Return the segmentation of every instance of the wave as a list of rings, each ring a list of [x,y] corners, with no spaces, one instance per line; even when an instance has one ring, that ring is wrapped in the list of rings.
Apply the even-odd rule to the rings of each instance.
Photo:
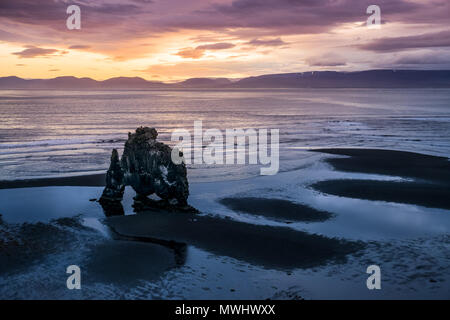
[[[111,137],[112,138],[107,137],[102,139],[57,139],[41,140],[24,142],[8,143],[0,143],[0,150],[5,149],[27,148],[32,147],[44,147],[64,145],[69,145],[92,144],[101,144],[125,142],[125,138]]]

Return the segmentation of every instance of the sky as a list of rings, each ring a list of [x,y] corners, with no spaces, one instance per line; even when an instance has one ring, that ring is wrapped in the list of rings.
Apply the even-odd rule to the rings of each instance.
[[[148,80],[170,82],[196,77],[239,78],[264,74],[326,70],[349,71],[392,68],[397,69],[427,69],[450,70],[450,0],[211,0],[38,0],[0,0],[0,76],[18,76],[24,78],[51,78],[61,76],[88,77],[99,80],[120,76],[144,78]],[[68,5],[78,5],[81,11],[81,29],[68,30],[66,21],[70,15],[66,12]],[[368,5],[378,5],[381,13],[381,24],[378,28],[368,27],[366,22],[371,15],[366,12]]]

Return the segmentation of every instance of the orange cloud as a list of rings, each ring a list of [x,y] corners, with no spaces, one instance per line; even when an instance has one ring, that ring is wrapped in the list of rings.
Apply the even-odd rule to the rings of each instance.
[[[235,45],[231,43],[215,43],[211,44],[201,45],[195,48],[189,47],[181,50],[175,54],[184,58],[198,59],[202,57],[207,50],[220,50],[229,49],[235,47]]]
[[[185,48],[181,50],[175,54],[184,58],[198,59],[202,57],[204,54],[204,50],[200,49],[192,48]]]
[[[19,52],[15,52],[11,54],[19,56],[19,58],[29,58],[42,57],[60,55],[65,54],[68,52],[66,51],[61,51],[56,49],[38,48],[40,47],[30,46],[26,46],[26,49],[23,50]]]

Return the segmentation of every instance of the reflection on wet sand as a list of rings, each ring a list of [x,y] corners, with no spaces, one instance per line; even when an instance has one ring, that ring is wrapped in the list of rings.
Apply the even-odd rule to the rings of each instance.
[[[269,268],[282,269],[306,268],[322,265],[332,261],[339,263],[346,261],[346,255],[356,252],[364,247],[363,243],[322,236],[294,230],[286,227],[276,227],[255,225],[212,216],[199,215],[190,213],[156,212],[146,211],[136,215],[109,217],[106,222],[114,230],[121,235],[137,239],[149,239],[153,242],[157,239],[163,243],[184,243],[198,247],[215,254],[232,257],[253,264]]]
[[[120,216],[125,214],[123,206],[121,202],[122,201],[99,201],[100,204],[106,217],[116,216]]]

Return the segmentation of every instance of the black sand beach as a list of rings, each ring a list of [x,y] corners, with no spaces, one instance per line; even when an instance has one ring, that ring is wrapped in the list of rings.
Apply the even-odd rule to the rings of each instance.
[[[328,212],[317,210],[308,206],[281,199],[274,199],[250,197],[244,197],[240,198],[224,198],[220,200],[220,203],[226,206],[232,210],[272,218],[275,220],[279,220],[311,222],[317,222],[324,221],[330,218],[332,214]]]
[[[348,172],[356,172],[397,176],[430,181],[434,183],[439,183],[450,184],[450,162],[448,158],[402,151],[375,149],[354,149],[336,148],[334,149],[316,149],[311,151],[343,156],[348,156],[345,158],[328,158],[325,161],[333,166],[336,170]]]
[[[158,278],[166,271],[177,266],[176,258],[171,250],[159,245],[147,243],[134,242],[119,240],[109,241],[93,246],[88,256],[88,261],[84,266],[88,275],[87,281],[109,283],[132,285],[136,285],[140,279],[154,280]],[[119,256],[123,263],[118,263]]]
[[[280,271],[284,274],[314,268],[343,265],[365,254],[370,243],[358,240],[329,236],[327,232],[318,234],[289,227],[296,222],[308,222],[307,226],[318,226],[332,223],[344,213],[315,209],[309,206],[279,198],[241,197],[237,194],[216,200],[232,211],[261,217],[284,224],[284,226],[262,225],[244,222],[218,215],[213,211],[202,210],[199,214],[183,212],[167,212],[163,210],[138,210],[133,214],[120,215],[100,218],[101,223],[109,229],[111,237],[107,238],[98,235],[98,231],[82,225],[77,217],[62,218],[46,223],[0,224],[0,274],[20,274],[31,264],[39,263],[56,253],[77,251],[81,242],[87,252],[82,264],[86,281],[116,284],[120,286],[138,286],[137,278],[152,281],[161,277],[169,270],[174,270],[185,264],[190,248],[198,249],[213,255],[217,260],[225,256],[261,269]],[[413,179],[413,181],[387,181],[354,179],[326,180],[311,184],[314,189],[326,193],[346,197],[404,203],[450,209],[449,194],[449,165],[446,158],[429,156],[406,152],[368,149],[324,149],[313,151],[346,156],[348,158],[329,158],[325,160],[337,170],[347,172],[374,173]],[[95,187],[104,185],[104,174],[95,175],[10,181],[0,181],[0,189],[27,188],[57,186],[80,186]],[[101,210],[101,205],[86,197],[85,202]]]
[[[285,269],[313,267],[333,261],[335,262],[344,261],[347,254],[355,252],[363,247],[362,243],[347,241],[310,234],[283,227],[260,226],[209,216],[199,216],[194,214],[184,213],[143,212],[132,216],[111,217],[107,220],[107,224],[120,234],[127,236],[136,236],[153,238],[157,241],[163,240],[172,241],[193,245],[219,255],[225,255],[264,267]]]
[[[450,186],[443,186],[439,184],[415,182],[395,182],[385,181],[363,180],[348,180],[343,179],[341,180],[328,180],[319,182],[312,185],[313,188],[322,192],[335,195],[353,198],[382,201],[413,204],[428,207],[435,208],[450,209]]]
[[[377,174],[413,179],[413,181],[384,181],[353,179],[326,180],[311,184],[313,188],[321,192],[346,197],[383,201],[414,204],[428,207],[450,209],[450,162],[447,158],[400,151],[365,149],[318,149],[311,151],[348,156],[344,158],[329,158],[325,161],[333,166],[337,171]]]
[[[20,180],[4,181],[0,181],[0,189],[25,188],[37,187],[56,186],[105,186],[105,178],[106,174],[94,174],[92,175],[71,176],[67,177],[44,178],[30,179]]]
[[[239,222],[215,216],[186,213],[175,213],[147,210],[134,215],[107,217],[104,222],[111,227],[120,244],[124,240],[132,240],[136,242],[146,242],[151,246],[159,244],[173,251],[171,244],[192,245],[218,255],[232,257],[253,264],[269,268],[283,269],[306,268],[322,265],[331,262],[344,262],[347,255],[356,252],[364,247],[363,243],[332,238],[298,231],[285,227],[262,226]],[[279,199],[235,198],[227,198],[223,203],[230,206],[234,209],[270,217],[300,221],[324,221],[332,215],[306,206]],[[0,181],[0,188],[21,188],[55,186],[104,186],[104,175],[96,175],[9,181]],[[103,251],[107,254],[92,254],[94,261],[108,260],[108,253],[115,248],[108,244]],[[160,271],[171,266],[162,253],[164,263],[157,268]],[[155,252],[154,258],[161,256],[161,252],[151,248]],[[134,246],[132,241],[118,246]]]
[[[79,217],[55,219],[49,223],[0,224],[0,275],[12,275],[19,274],[49,259],[54,255],[64,255],[67,251],[69,254],[68,259],[82,266],[84,281],[94,283],[98,282],[132,286],[137,284],[139,279],[156,280],[166,271],[178,265],[177,257],[171,248],[152,243],[135,241],[125,241],[130,239],[110,239],[99,236],[96,231],[81,224]],[[82,249],[86,254],[86,258],[78,263],[76,258],[70,257],[70,253],[74,253]]]

